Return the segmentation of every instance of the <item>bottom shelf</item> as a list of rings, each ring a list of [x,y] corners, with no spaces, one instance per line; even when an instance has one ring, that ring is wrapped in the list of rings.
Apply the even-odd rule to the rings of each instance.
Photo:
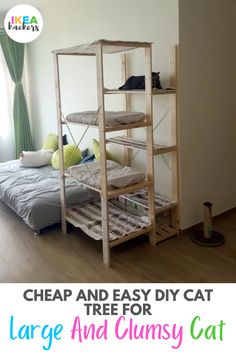
[[[120,196],[119,197],[120,202],[127,204],[133,207],[143,211],[148,209],[148,193],[147,189],[138,189],[140,190],[130,193],[124,194]],[[156,214],[162,213],[163,212],[167,210],[175,209],[177,206],[177,202],[167,197],[161,195],[157,193],[155,193],[155,210]]]
[[[118,244],[146,233],[152,230],[153,227],[146,216],[136,215],[123,209],[121,203],[109,201],[108,203],[109,211],[109,230],[110,248]],[[95,240],[102,240],[102,225],[101,206],[100,202],[92,202],[85,205],[67,209],[67,213],[66,220],[68,221],[76,227],[78,227]]]
[[[176,201],[156,193],[155,194],[155,199],[156,221],[156,244],[163,241],[178,234],[178,228],[172,225],[173,220],[175,226],[177,224],[176,215],[177,205]],[[126,207],[128,211],[129,210],[135,209],[143,215],[147,215],[148,205],[148,197],[146,188],[135,192],[120,196],[119,199]]]
[[[162,242],[163,241],[178,234],[178,230],[172,226],[171,226],[167,224],[163,224],[162,226],[159,226],[157,231],[156,232],[156,243]]]

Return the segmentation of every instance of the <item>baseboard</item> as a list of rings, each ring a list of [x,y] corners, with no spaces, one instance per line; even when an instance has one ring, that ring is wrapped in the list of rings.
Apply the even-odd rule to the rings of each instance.
[[[203,227],[203,221],[201,222],[196,224],[185,229],[180,229],[179,234],[182,235],[188,234],[201,227]],[[215,221],[222,218],[232,214],[236,212],[236,207],[234,207],[230,209],[213,217],[213,221]]]

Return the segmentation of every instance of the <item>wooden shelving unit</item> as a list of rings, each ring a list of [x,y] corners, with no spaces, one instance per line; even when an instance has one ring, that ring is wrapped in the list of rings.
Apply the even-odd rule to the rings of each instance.
[[[71,223],[75,226],[81,228],[93,238],[92,234],[82,226],[81,216],[85,209],[81,210],[72,210],[67,208],[65,197],[65,179],[68,175],[64,169],[64,163],[62,139],[63,135],[63,126],[65,121],[61,111],[61,96],[59,62],[59,58],[65,55],[80,56],[94,56],[96,61],[97,73],[97,91],[98,113],[98,125],[99,133],[101,186],[97,190],[100,194],[101,198],[101,202],[100,206],[101,212],[98,217],[99,231],[103,245],[103,260],[105,265],[110,266],[110,248],[138,236],[145,234],[149,234],[149,240],[152,245],[156,245],[156,234],[154,188],[154,163],[153,159],[155,150],[153,147],[153,113],[152,100],[153,94],[165,94],[168,92],[152,92],[152,62],[151,43],[144,42],[116,41],[99,40],[92,43],[69,48],[56,50],[53,52],[54,56],[56,87],[57,113],[57,121],[59,141],[60,163],[61,208],[62,229],[65,234],[67,231],[67,221]],[[145,98],[145,121],[143,122],[128,124],[121,124],[117,126],[107,126],[105,119],[105,100],[104,98],[106,94],[122,94],[135,93],[116,90],[112,91],[104,90],[103,59],[104,54],[123,53],[140,48],[144,50],[145,76],[145,88],[142,92]],[[146,128],[147,143],[145,148],[147,164],[147,173],[146,181],[120,189],[109,190],[107,180],[106,145],[107,141],[106,133],[122,130],[128,131],[137,128]],[[128,230],[116,239],[111,238],[110,224],[112,219],[109,213],[111,206],[109,199],[140,189],[145,187],[147,191],[147,209],[148,223],[144,223],[143,227],[133,230]],[[132,223],[132,217],[128,217],[128,223]],[[95,188],[87,185],[88,188]],[[88,204],[88,208],[93,207]]]

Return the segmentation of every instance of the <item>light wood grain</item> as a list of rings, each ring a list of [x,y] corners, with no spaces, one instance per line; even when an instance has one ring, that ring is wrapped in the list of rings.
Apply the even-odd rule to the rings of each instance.
[[[110,95],[121,94],[125,95],[130,94],[145,94],[145,90],[139,89],[128,90],[110,89],[106,89],[104,93]],[[157,90],[159,89],[154,89],[152,92],[153,95],[168,95],[176,93],[176,89],[163,89]]]
[[[172,174],[172,198],[177,201],[177,208],[173,209],[171,213],[171,224],[177,231],[179,234],[180,215],[179,217],[180,211],[179,213],[180,208],[179,203],[179,186],[180,182],[179,175],[179,133],[178,110],[178,89],[176,95],[171,95],[171,143],[176,146],[176,150],[172,152],[171,156]],[[170,83],[172,87],[177,87],[178,83],[178,46],[176,45],[171,47],[170,62],[170,70],[171,68],[170,77]]]
[[[146,151],[147,155],[147,179],[150,184],[148,187],[148,216],[153,226],[153,230],[150,231],[149,236],[149,240],[152,245],[156,245],[156,233],[155,226],[156,228],[155,215],[155,207],[154,184],[154,165],[153,142],[153,112],[152,89],[152,50],[151,45],[145,49],[145,93],[146,119],[149,124],[146,130],[147,147]]]
[[[148,150],[147,149],[147,141],[138,140],[128,137],[112,137],[105,140],[108,142],[110,142],[125,146],[126,147],[130,149],[134,149],[144,151]],[[176,146],[174,145],[165,146],[163,145],[153,144],[153,154],[156,155],[167,153],[174,151],[176,151]]]
[[[96,55],[96,49],[99,45],[103,46],[103,52],[107,54],[123,52],[124,51],[130,50],[138,48],[144,48],[150,46],[150,42],[127,41],[113,40],[109,40],[101,39],[93,42],[80,45],[62,49],[54,50],[53,52],[54,54],[63,55]]]
[[[60,84],[59,63],[59,59],[57,54],[54,54],[54,61],[55,83],[56,102],[57,114],[57,127],[58,135],[59,157],[60,179],[60,187],[61,209],[61,213],[62,229],[64,234],[68,233],[67,232],[66,213],[66,208],[65,187],[64,164],[63,141],[63,130],[61,122],[62,122],[61,111],[61,95]]]
[[[122,82],[125,83],[128,78],[129,74],[128,73],[128,55],[127,53],[123,53],[122,55],[121,53],[121,72]],[[122,96],[123,98],[123,109],[126,111],[131,111],[131,104],[130,95],[126,93]],[[125,165],[130,166],[131,164],[132,155],[132,151],[130,149],[126,148],[124,150],[124,161]],[[131,129],[127,129],[126,132],[126,136],[128,137],[132,137],[132,131]],[[122,90],[115,90],[116,92],[120,91],[119,92]]]
[[[96,56],[97,78],[97,98],[99,110],[99,114],[98,118],[99,124],[99,134],[100,156],[100,165],[101,195],[101,206],[102,228],[103,238],[102,242],[103,248],[103,261],[106,266],[110,266],[110,256],[109,233],[109,228],[108,205],[108,193],[107,172],[106,149],[105,121],[105,109],[104,94],[103,61],[103,48],[100,42],[96,47]]]

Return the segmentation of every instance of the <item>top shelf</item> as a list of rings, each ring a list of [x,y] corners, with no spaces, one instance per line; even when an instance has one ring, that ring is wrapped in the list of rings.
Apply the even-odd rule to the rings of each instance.
[[[150,47],[152,43],[150,42],[125,41],[122,41],[118,40],[119,41],[101,39],[99,40],[85,44],[71,47],[62,49],[54,50],[53,53],[59,55],[79,55],[94,56],[96,55],[96,51],[97,45],[102,45],[102,49],[103,53],[107,54],[118,53],[136,49],[139,48],[145,48]]]
[[[105,89],[104,92],[106,94],[144,94],[147,92],[144,90],[140,89],[128,90],[110,89]],[[174,88],[169,88],[167,89],[153,89],[152,91],[152,95],[165,95],[174,94],[176,93],[176,89]]]

